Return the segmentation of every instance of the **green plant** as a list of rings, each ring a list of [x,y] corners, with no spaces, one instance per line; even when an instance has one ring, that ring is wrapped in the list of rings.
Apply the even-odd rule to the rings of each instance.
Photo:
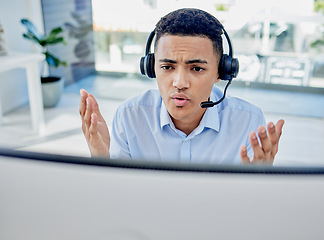
[[[320,12],[324,13],[324,0],[316,0],[314,3],[314,11],[316,12]]]
[[[313,48],[319,48],[323,46],[324,46],[324,31],[322,30],[321,37],[312,42],[310,46]],[[314,5],[314,11],[320,13],[324,14],[324,0],[315,0]],[[322,28],[323,30],[324,29],[324,25],[323,24]]]
[[[37,28],[30,20],[26,19],[21,19],[21,23],[26,27],[27,31],[26,33],[23,33],[23,37],[26,39],[30,40],[38,44],[42,47],[43,53],[45,55],[45,59],[47,63],[49,66],[58,67],[61,65],[63,66],[67,66],[66,62],[61,60],[56,56],[50,52],[48,51],[47,46],[56,44],[61,43],[65,45],[66,43],[63,37],[58,35],[63,32],[63,29],[60,27],[55,28],[51,30],[51,31],[48,35],[42,34],[40,34]]]
[[[322,38],[316,40],[311,43],[311,47],[314,48],[324,46],[324,32],[322,35]]]
[[[216,4],[215,7],[216,5],[216,10],[219,11],[228,11],[229,7],[223,4]]]

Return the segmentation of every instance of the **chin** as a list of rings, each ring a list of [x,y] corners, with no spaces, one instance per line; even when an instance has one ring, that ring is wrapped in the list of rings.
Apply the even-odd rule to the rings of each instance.
[[[173,119],[180,120],[184,120],[190,117],[193,113],[195,109],[189,108],[185,106],[181,107],[174,106],[169,113]]]
[[[187,111],[183,108],[185,107],[181,107],[173,106],[169,109],[168,110],[168,111],[171,117],[178,120],[182,119],[182,118],[186,116],[184,115],[188,115],[184,112]]]

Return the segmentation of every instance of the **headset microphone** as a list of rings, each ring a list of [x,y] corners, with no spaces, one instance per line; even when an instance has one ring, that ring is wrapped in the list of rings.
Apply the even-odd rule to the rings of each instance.
[[[218,104],[224,100],[226,95],[227,88],[228,88],[232,81],[232,79],[236,77],[239,70],[239,64],[238,59],[234,58],[233,59],[232,47],[230,39],[227,33],[223,27],[222,25],[222,27],[223,31],[229,46],[229,54],[223,54],[219,65],[219,71],[220,79],[224,80],[228,80],[228,82],[226,86],[225,87],[224,92],[222,98],[215,102],[212,101],[211,102],[209,98],[208,101],[203,102],[200,104],[201,108],[207,108],[212,107]]]
[[[201,102],[200,106],[202,107],[200,108],[207,108],[212,107],[218,104],[224,100],[228,86],[231,84],[232,79],[230,79],[225,87],[224,92],[224,93],[221,99],[216,102],[210,101],[210,97],[208,100],[209,101]]]

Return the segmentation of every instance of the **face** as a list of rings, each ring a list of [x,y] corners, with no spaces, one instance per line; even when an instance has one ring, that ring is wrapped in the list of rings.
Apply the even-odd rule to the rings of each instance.
[[[207,38],[195,36],[181,36],[163,35],[158,42],[155,51],[155,69],[156,77],[161,96],[164,103],[176,127],[188,134],[197,127],[206,109],[200,108],[200,103],[207,100],[211,93],[214,84],[218,82],[218,62],[211,40]]]

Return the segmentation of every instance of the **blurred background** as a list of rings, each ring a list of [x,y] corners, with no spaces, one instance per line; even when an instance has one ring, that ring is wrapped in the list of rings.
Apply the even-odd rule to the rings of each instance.
[[[255,82],[267,84],[277,84],[297,86],[306,86],[320,88],[324,88],[323,31],[324,33],[323,1],[303,0],[298,2],[291,0],[276,0],[272,1],[264,0],[259,1],[249,0],[202,0],[198,2],[189,0],[126,0],[111,4],[107,1],[101,0],[92,0],[93,12],[93,23],[95,50],[95,66],[97,71],[110,72],[108,71],[133,73],[138,72],[138,60],[143,54],[147,37],[160,17],[175,9],[185,7],[196,7],[208,11],[221,21],[231,38],[235,55],[240,60],[240,73],[237,80],[247,83]]]

